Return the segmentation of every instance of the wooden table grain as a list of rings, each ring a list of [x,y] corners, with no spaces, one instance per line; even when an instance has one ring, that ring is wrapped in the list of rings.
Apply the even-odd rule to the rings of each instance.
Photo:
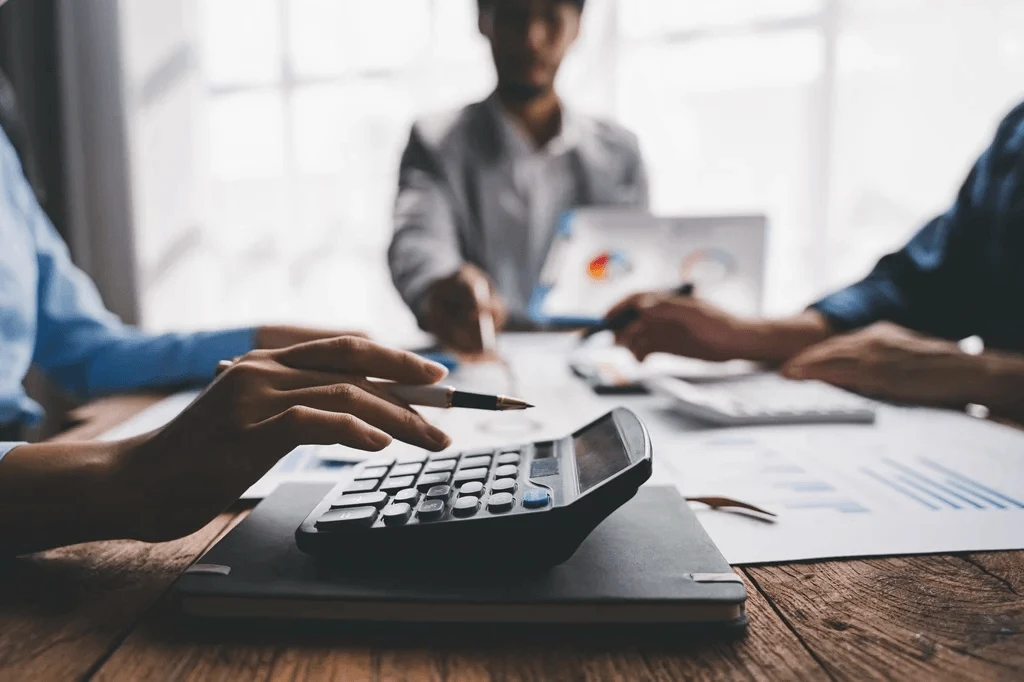
[[[180,625],[165,597],[177,576],[247,512],[240,509],[224,513],[199,532],[177,541],[153,545],[123,541],[83,545],[0,562],[0,680],[337,680],[341,681],[458,680],[1017,680],[1024,679],[1024,551],[799,563],[741,568],[749,594],[750,627],[744,639],[611,644],[572,640],[467,640],[438,636],[428,642],[354,636],[330,630],[314,634],[196,632]],[[61,438],[91,438],[154,402],[155,396],[136,396],[94,404],[76,414],[84,423]]]

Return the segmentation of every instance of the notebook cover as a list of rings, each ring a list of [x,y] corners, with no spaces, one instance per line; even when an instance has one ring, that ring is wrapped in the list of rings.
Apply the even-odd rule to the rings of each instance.
[[[447,571],[427,575],[415,569],[430,563],[431,557],[410,557],[409,566],[397,573],[378,572],[372,575],[346,575],[329,568],[296,548],[294,530],[332,486],[320,484],[287,484],[280,487],[195,564],[231,567],[227,575],[186,573],[175,585],[176,597],[193,602],[207,597],[222,603],[222,598],[318,600],[384,601],[406,604],[469,603],[511,604],[584,604],[598,607],[602,604],[742,604],[747,594],[741,582],[695,582],[693,574],[733,574],[730,567],[678,493],[671,487],[641,487],[636,496],[599,525],[567,562],[539,575],[508,576],[458,574]],[[472,566],[472,548],[445,547],[437,551],[466,553],[466,564]],[[511,547],[510,552],[528,549]]]

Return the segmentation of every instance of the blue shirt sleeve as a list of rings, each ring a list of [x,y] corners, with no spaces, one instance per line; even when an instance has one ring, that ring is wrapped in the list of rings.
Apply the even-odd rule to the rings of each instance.
[[[826,317],[837,331],[847,331],[885,320],[925,333],[951,339],[959,339],[979,332],[979,301],[985,298],[980,284],[991,279],[985,270],[992,265],[989,248],[997,241],[994,231],[1000,215],[1006,213],[1008,197],[1019,195],[1021,180],[1016,170],[1020,150],[1024,105],[1020,105],[1002,122],[992,144],[979,158],[962,186],[951,208],[922,227],[903,248],[882,258],[866,278],[826,297],[811,306]]]
[[[29,222],[36,249],[38,270],[37,335],[33,361],[62,388],[82,398],[121,391],[204,383],[213,378],[218,361],[243,354],[253,348],[255,329],[249,328],[215,332],[152,335],[123,324],[115,315],[106,309],[92,281],[72,263],[66,246],[30,192],[26,182],[20,196],[24,217]]]

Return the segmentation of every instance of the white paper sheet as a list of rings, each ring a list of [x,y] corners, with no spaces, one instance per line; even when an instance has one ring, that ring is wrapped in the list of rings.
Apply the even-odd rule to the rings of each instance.
[[[672,480],[683,495],[723,495],[754,504],[779,514],[774,524],[747,516],[693,506],[707,531],[732,565],[843,557],[993,550],[1024,548],[1024,433],[957,413],[934,410],[881,406],[876,425],[793,426],[682,431],[683,423],[668,412],[651,406],[641,411],[652,433],[661,480]]]

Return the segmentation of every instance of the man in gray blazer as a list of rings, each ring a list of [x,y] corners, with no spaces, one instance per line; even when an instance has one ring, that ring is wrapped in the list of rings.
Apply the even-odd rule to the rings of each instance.
[[[568,109],[555,93],[554,81],[563,57],[578,35],[584,0],[480,0],[480,29],[490,42],[498,79],[497,90],[485,100],[448,114],[417,121],[401,161],[393,240],[388,253],[393,282],[424,328],[459,350],[481,350],[480,313],[490,312],[499,327],[527,325],[526,307],[563,212],[579,206],[607,205],[647,207],[647,181],[636,137],[620,126],[581,115]]]

